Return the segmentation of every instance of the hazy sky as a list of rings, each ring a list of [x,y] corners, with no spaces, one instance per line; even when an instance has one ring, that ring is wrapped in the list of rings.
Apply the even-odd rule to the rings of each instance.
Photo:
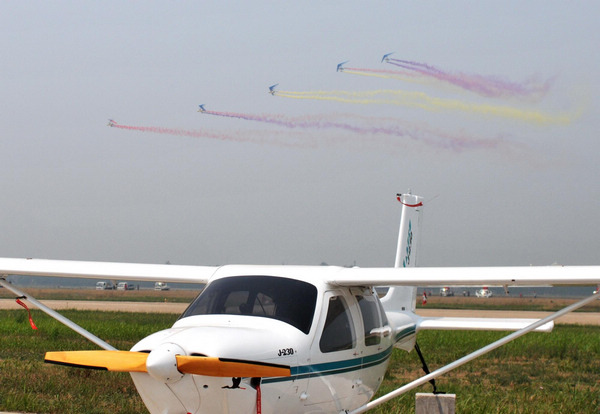
[[[419,262],[422,266],[459,265],[600,264],[600,208],[599,27],[600,3],[596,1],[369,1],[287,2],[283,1],[3,2],[0,6],[0,89],[2,93],[0,171],[0,256],[212,265],[229,263],[393,265],[400,209],[394,194],[409,190],[426,198]],[[136,129],[106,127],[108,118]],[[278,94],[270,95],[267,87],[277,83]],[[337,63],[345,61],[346,72],[336,72]],[[214,113],[197,113],[199,103]],[[391,52],[393,60],[382,62],[382,55]],[[235,112],[238,117],[217,116]]]

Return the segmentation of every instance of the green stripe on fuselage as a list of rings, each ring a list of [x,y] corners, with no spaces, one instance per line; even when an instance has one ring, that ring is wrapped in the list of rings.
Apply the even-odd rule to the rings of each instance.
[[[285,381],[289,381],[313,377],[339,374],[343,373],[371,367],[384,363],[390,358],[394,346],[392,346],[376,354],[345,360],[291,367],[291,377],[280,377],[263,379],[262,383],[271,383]],[[395,339],[397,342],[415,333],[416,331],[416,325],[413,325],[397,333]]]

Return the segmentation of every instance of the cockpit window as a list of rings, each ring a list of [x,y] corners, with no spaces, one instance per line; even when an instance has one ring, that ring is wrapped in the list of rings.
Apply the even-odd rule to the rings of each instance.
[[[259,316],[273,318],[288,323],[308,335],[312,323],[317,297],[317,290],[315,286],[298,280],[278,277],[264,276],[238,276],[216,280],[208,285],[183,314],[181,318],[196,315],[221,314]]]

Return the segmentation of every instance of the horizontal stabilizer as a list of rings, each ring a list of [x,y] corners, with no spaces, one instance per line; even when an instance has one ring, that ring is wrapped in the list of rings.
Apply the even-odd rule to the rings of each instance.
[[[425,317],[420,320],[417,330],[478,330],[501,331],[514,331],[522,329],[529,325],[538,321],[538,319],[498,318],[471,318],[449,317]],[[536,328],[534,332],[551,332],[554,325],[553,321]]]

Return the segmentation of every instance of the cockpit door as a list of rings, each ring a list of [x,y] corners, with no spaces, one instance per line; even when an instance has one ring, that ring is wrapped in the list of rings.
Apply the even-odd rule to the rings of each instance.
[[[357,303],[360,314],[361,325],[359,331],[358,345],[362,359],[362,365],[356,382],[358,386],[357,391],[360,401],[365,403],[371,399],[383,380],[393,348],[392,330],[389,324],[384,310],[376,294],[369,288],[351,290]]]
[[[311,374],[309,378],[305,405],[319,404],[328,406],[331,411],[347,409],[349,402],[355,393],[355,381],[361,366],[361,357],[357,342],[357,328],[358,316],[356,302],[353,296],[349,295],[349,291],[338,290],[324,292],[323,308],[311,349],[311,359],[309,367]]]

